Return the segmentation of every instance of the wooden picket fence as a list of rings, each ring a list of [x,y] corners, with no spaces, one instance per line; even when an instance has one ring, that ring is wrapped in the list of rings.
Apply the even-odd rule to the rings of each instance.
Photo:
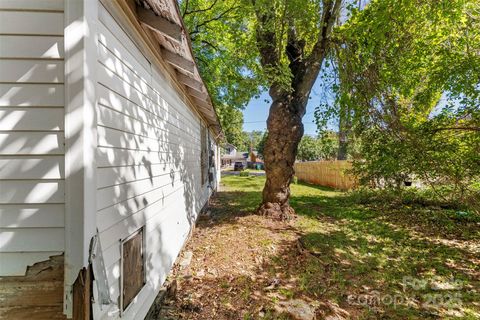
[[[298,180],[321,186],[326,186],[342,190],[348,190],[354,188],[356,184],[355,178],[345,170],[351,169],[352,165],[350,161],[342,160],[336,161],[320,161],[296,162],[294,166],[296,177],[297,175]]]

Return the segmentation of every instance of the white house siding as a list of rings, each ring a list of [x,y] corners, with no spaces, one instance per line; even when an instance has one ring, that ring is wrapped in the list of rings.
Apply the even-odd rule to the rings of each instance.
[[[63,43],[64,25],[63,0],[0,0],[0,276],[24,275],[27,266],[64,251],[64,83]]]
[[[200,162],[200,117],[185,104],[175,88],[156,66],[152,65],[104,7],[100,4],[98,29],[98,60],[96,69],[97,85],[96,89],[97,99],[98,144],[97,153],[97,223],[111,298],[115,302],[119,302],[120,288],[120,240],[126,238],[141,227],[145,227],[145,246],[147,283],[123,316],[128,319],[140,319],[144,317],[183,245],[197,215],[206,202],[211,191],[207,184],[202,185]],[[98,313],[99,317],[109,318],[120,315],[113,306]]]

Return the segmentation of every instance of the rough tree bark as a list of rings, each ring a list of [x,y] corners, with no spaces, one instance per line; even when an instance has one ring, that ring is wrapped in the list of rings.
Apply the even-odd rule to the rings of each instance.
[[[299,99],[289,95],[283,96],[273,102],[270,108],[269,116],[267,122],[268,134],[264,150],[264,156],[266,175],[267,179],[263,192],[263,202],[259,209],[259,213],[263,215],[267,215],[280,220],[289,220],[294,214],[293,209],[289,206],[290,186],[294,173],[293,167],[295,160],[299,143],[303,135],[304,131],[302,120],[305,110],[307,101],[303,99]]]
[[[267,122],[268,134],[264,150],[264,158],[266,174],[266,183],[263,190],[263,200],[257,211],[259,214],[282,220],[289,220],[295,215],[295,211],[289,206],[290,186],[294,173],[294,164],[299,143],[304,133],[302,121],[312,86],[317,78],[322,64],[330,44],[330,34],[340,12],[341,0],[323,0],[322,15],[319,23],[321,27],[317,41],[314,45],[311,53],[307,55],[304,50],[306,44],[303,39],[299,39],[293,24],[289,25],[286,48],[276,48],[276,33],[267,26],[271,25],[273,10],[257,11],[257,45],[260,52],[261,62],[264,69],[271,70],[279,67],[280,63],[281,50],[285,50],[285,54],[289,60],[289,67],[292,77],[288,89],[284,84],[280,84],[273,81],[269,91],[272,101]],[[255,7],[255,0],[252,1]]]

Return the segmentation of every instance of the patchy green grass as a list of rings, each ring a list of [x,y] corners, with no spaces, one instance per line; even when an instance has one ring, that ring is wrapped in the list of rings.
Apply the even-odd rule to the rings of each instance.
[[[356,193],[344,193],[325,188],[300,183],[292,185],[291,203],[299,216],[294,226],[300,235],[300,244],[309,251],[309,258],[299,264],[293,265],[281,256],[273,257],[271,261],[292,277],[299,279],[296,288],[282,289],[280,294],[289,298],[306,295],[320,301],[332,301],[351,312],[352,318],[365,319],[430,319],[441,318],[480,319],[480,219],[476,216],[459,215],[457,211],[428,203],[418,203],[414,201],[396,202],[391,199],[370,197],[367,201]],[[253,212],[259,204],[265,177],[224,176],[222,182],[227,190],[224,195],[225,215],[232,212],[247,214]]]

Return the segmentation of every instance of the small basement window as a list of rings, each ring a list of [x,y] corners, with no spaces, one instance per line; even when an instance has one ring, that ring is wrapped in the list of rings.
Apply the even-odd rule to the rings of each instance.
[[[146,283],[145,278],[146,280],[144,253],[144,229],[142,228],[123,240],[121,244],[122,258],[121,264],[122,268],[121,277],[121,284],[122,288],[121,295],[121,310],[124,312]]]
[[[201,157],[200,161],[201,165],[201,182],[203,186],[207,181],[208,169],[208,156],[207,152],[208,148],[207,140],[208,138],[207,133],[207,129],[205,126],[201,125],[200,140],[201,138]]]

